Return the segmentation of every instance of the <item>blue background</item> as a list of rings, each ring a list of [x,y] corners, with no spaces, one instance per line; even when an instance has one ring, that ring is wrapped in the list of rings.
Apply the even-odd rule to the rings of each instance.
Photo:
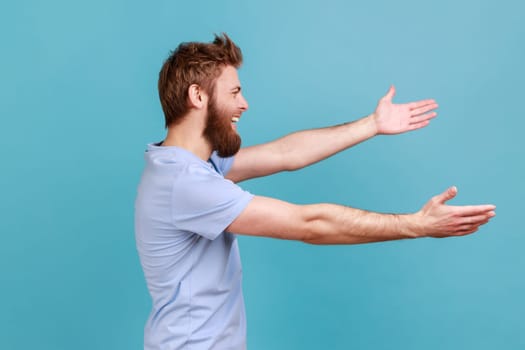
[[[2,3],[0,13],[2,52],[0,71],[0,133],[2,169],[0,180],[0,273],[0,348],[7,349],[140,349],[150,302],[135,248],[133,229],[133,203],[146,144],[164,138],[163,118],[156,90],[157,75],[164,58],[181,41],[211,41],[213,33],[227,32],[243,50],[246,59],[240,75],[250,107],[239,126],[245,145],[267,141],[296,130],[338,124],[369,114],[390,84],[396,84],[398,103],[433,97],[440,103],[439,116],[424,130],[397,136],[381,136],[302,171],[249,181],[241,185],[252,192],[298,203],[331,202],[383,212],[412,212],[452,184],[460,189],[454,204],[496,203],[498,216],[474,235],[455,239],[425,239],[353,246],[317,246],[259,238],[240,237],[248,320],[249,349],[525,349],[523,318],[525,307],[523,208],[525,168],[524,164],[523,113],[525,69],[524,3],[517,0],[485,1],[308,1],[155,1],[23,1]]]

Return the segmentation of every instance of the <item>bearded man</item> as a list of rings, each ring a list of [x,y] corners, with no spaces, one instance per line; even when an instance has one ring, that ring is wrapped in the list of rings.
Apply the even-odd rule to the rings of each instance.
[[[393,104],[394,87],[383,97],[372,114],[354,122],[332,127],[297,132],[271,142],[241,149],[241,140],[235,126],[249,106],[242,93],[237,71],[242,62],[241,50],[224,34],[210,43],[182,43],[164,63],[159,76],[159,93],[168,132],[163,142],[148,145],[145,155],[146,164],[138,190],[135,206],[135,224],[137,248],[153,304],[145,329],[144,349],[246,349],[246,322],[241,282],[242,273],[236,234],[261,236],[300,241],[312,244],[353,244],[422,237],[445,237],[471,234],[496,214],[494,205],[450,206],[444,203],[456,196],[457,190],[453,187],[434,197],[418,213],[398,215],[374,213],[349,207],[329,204],[296,205],[276,199],[252,195],[235,184],[246,179],[303,168],[379,134],[397,134],[425,127],[436,114],[437,103],[432,99],[404,104]]]

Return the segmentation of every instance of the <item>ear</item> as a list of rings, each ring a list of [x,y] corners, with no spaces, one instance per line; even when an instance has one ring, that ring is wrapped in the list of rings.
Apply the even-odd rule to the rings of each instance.
[[[201,109],[207,106],[208,98],[207,94],[204,91],[198,84],[192,84],[188,89],[188,102],[190,106],[194,108]]]

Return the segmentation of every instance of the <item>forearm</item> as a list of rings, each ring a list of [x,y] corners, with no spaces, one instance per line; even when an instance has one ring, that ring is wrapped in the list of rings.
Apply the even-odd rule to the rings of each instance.
[[[314,205],[308,205],[303,207],[305,218],[305,235],[303,241],[313,244],[354,244],[385,241],[419,237],[421,233],[414,214],[381,214],[343,206],[330,204],[316,204]]]
[[[274,141],[274,146],[282,157],[284,166],[286,170],[296,170],[315,163],[366,140],[376,135],[377,131],[374,120],[372,116],[367,116],[356,121],[336,126],[318,129],[307,130],[293,133],[284,137]]]
[[[242,148],[237,154],[233,165],[226,177],[234,182],[238,182],[248,179],[272,174],[283,171],[291,171],[299,169],[320,161],[352,146],[371,138],[377,134],[377,128],[375,123],[374,114],[353,122],[331,127],[301,131],[293,133],[268,143]]]

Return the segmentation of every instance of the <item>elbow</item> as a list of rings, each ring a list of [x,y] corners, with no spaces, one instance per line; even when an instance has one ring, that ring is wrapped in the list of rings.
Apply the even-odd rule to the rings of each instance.
[[[288,160],[284,162],[286,171],[294,171],[302,169],[313,163],[314,162],[310,162],[304,158],[297,158],[297,159],[290,156],[290,157],[286,159]]]
[[[308,230],[303,233],[301,240],[304,243],[312,245],[321,245],[330,244],[329,240],[330,241],[328,236],[319,231],[312,230]]]
[[[280,169],[284,170],[289,172],[298,170],[303,168],[307,166],[308,162],[302,157],[298,157],[297,154],[286,149],[282,149],[279,153],[280,157],[278,162],[280,163]]]
[[[327,231],[326,222],[320,216],[316,215],[306,215],[303,218],[300,239],[303,243],[314,245],[321,245],[325,243],[327,236]]]
[[[334,232],[334,228],[329,219],[329,214],[326,212],[330,209],[324,204],[312,204],[308,205],[292,206],[293,210],[289,212],[286,220],[282,220],[285,222],[282,238],[294,240],[313,245],[329,244],[330,237]]]

